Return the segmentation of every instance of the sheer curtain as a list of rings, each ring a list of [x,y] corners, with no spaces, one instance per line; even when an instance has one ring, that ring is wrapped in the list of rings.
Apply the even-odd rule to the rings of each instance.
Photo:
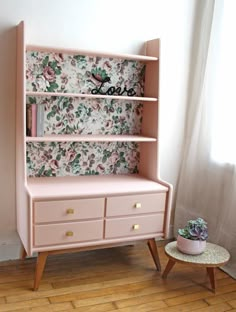
[[[236,279],[236,119],[236,103],[235,99],[236,93],[236,44],[234,31],[236,27],[234,12],[236,8],[235,0],[207,0],[198,2],[198,13],[195,37],[194,36],[193,59],[190,75],[189,94],[189,100],[186,118],[185,139],[182,161],[177,189],[175,216],[175,234],[177,229],[184,226],[187,220],[198,217],[202,217],[209,223],[209,241],[220,245],[228,249],[231,255],[230,261],[223,269]]]

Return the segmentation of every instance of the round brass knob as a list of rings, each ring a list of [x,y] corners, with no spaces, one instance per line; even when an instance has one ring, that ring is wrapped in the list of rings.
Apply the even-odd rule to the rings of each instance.
[[[140,224],[134,224],[133,227],[134,230],[138,230],[140,226],[138,225]]]
[[[66,234],[66,236],[70,237],[74,235],[75,234],[71,231],[67,231]]]
[[[139,203],[135,203],[135,208],[141,208],[141,203],[137,202]]]
[[[72,208],[68,208],[66,211],[67,214],[74,214],[74,209]]]

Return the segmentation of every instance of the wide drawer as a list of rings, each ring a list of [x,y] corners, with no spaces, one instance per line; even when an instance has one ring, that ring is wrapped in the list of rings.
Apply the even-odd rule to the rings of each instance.
[[[34,246],[42,246],[56,244],[66,244],[84,241],[97,240],[102,239],[103,235],[103,220],[97,220],[95,221],[87,221],[72,223],[60,224],[38,225],[34,226]]]
[[[70,200],[48,201],[42,201],[34,203],[34,219],[35,223],[53,222],[62,221],[62,222],[76,220],[104,217],[104,208],[105,198],[96,198],[94,199],[86,199]]]
[[[163,233],[163,226],[164,216],[163,212],[158,214],[154,214],[146,216],[132,217],[125,218],[107,219],[105,225],[105,238],[112,238],[139,235],[147,234],[152,233]]]
[[[131,196],[107,197],[107,203],[106,216],[115,216],[130,215],[146,213],[164,212],[165,208],[166,193],[158,193],[154,194],[132,195]]]

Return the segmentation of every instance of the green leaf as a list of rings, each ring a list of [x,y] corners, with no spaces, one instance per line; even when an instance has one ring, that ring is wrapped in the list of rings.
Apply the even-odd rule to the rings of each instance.
[[[52,169],[48,169],[50,170],[45,171],[44,175],[48,177],[54,175],[52,173]]]
[[[59,87],[57,83],[56,82],[52,82],[52,84],[51,82],[49,87],[47,87],[47,91],[49,92],[53,92]]]
[[[60,75],[61,73],[61,69],[57,67],[57,68],[54,69],[54,71],[56,75]]]
[[[38,176],[42,176],[43,173],[45,169],[45,165],[43,165],[38,172]]]
[[[46,56],[42,62],[43,66],[46,67],[48,65],[49,57],[50,56]]]
[[[38,102],[36,102],[36,97],[29,97],[29,102],[30,104],[34,104]]]
[[[54,112],[56,111],[52,111],[48,113],[47,116],[47,120],[49,120],[49,119],[54,117],[56,113]]]

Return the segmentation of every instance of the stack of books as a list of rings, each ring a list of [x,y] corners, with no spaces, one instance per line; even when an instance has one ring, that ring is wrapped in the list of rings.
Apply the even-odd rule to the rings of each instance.
[[[31,137],[42,136],[44,135],[44,105],[42,104],[38,104],[34,103],[32,104],[26,104],[26,135]]]

